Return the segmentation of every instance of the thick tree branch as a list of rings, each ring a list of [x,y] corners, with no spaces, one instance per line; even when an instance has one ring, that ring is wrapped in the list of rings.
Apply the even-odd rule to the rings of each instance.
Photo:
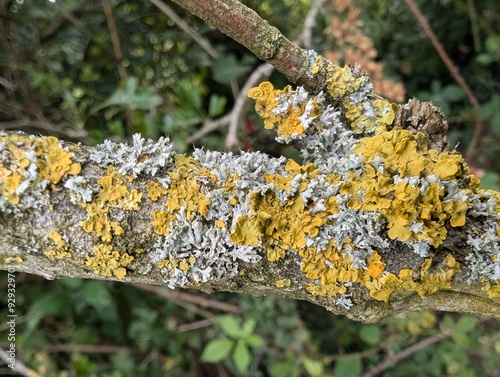
[[[470,205],[466,225],[459,227],[443,224],[446,239],[433,249],[424,239],[424,248],[416,241],[391,239],[386,217],[375,211],[358,210],[345,190],[364,179],[350,181],[348,175],[329,173],[318,157],[316,164],[302,165],[257,153],[237,155],[197,151],[193,157],[175,155],[166,138],[155,144],[135,136],[131,146],[108,143],[93,148],[62,143],[53,138],[38,138],[17,134],[3,134],[0,141],[2,157],[0,189],[0,267],[37,274],[50,279],[65,277],[92,278],[201,289],[208,292],[219,290],[304,299],[361,321],[375,321],[387,315],[408,310],[448,310],[500,317],[500,308],[494,284],[476,271],[472,256],[479,257],[476,249],[500,242],[472,234],[490,234],[492,214],[479,213],[479,205]],[[484,271],[496,268],[492,260],[490,266],[480,266]]]

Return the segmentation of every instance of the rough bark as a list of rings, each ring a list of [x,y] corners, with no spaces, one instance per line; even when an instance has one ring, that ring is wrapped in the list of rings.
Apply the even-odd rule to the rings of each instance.
[[[71,277],[114,280],[200,289],[209,292],[220,290],[307,300],[347,317],[367,322],[376,321],[390,314],[413,310],[444,310],[500,317],[500,243],[498,219],[500,193],[478,189],[478,182],[457,152],[444,152],[446,123],[437,108],[416,101],[399,108],[373,95],[370,83],[358,68],[338,67],[311,51],[305,52],[293,46],[255,14],[233,1],[177,1],[181,5],[212,23],[272,63],[306,88],[276,90],[269,82],[249,91],[266,128],[276,128],[278,141],[295,145],[305,159],[302,164],[257,153],[229,154],[197,150],[192,157],[175,154],[169,140],[147,141],[136,135],[130,145],[107,142],[95,148],[69,144],[51,137],[45,138],[13,133],[0,133],[0,267],[42,275],[48,279]]]

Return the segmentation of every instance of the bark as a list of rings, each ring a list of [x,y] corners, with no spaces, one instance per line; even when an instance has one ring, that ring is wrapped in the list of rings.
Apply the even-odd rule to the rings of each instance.
[[[233,1],[175,1],[244,44],[306,88],[276,90],[267,82],[249,92],[266,127],[276,129],[278,141],[295,145],[304,157],[303,164],[258,153],[231,154],[198,150],[192,156],[176,155],[167,137],[154,142],[135,135],[130,145],[109,142],[93,147],[70,144],[51,137],[37,137],[13,133],[0,133],[0,268],[39,274],[48,279],[72,277],[122,281],[198,289],[208,292],[220,290],[307,300],[353,319],[372,322],[391,314],[413,310],[447,310],[500,318],[500,242],[498,220],[500,193],[478,189],[478,183],[457,151],[444,152],[446,123],[438,108],[415,101],[399,108],[373,95],[369,81],[358,68],[338,67],[310,51],[305,52],[294,46],[254,13]]]

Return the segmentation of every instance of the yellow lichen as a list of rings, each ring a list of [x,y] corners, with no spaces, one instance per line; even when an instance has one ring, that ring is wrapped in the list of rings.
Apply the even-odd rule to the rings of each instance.
[[[500,298],[500,284],[493,284],[495,285],[491,285],[491,286],[487,291],[488,297],[491,298]]]
[[[23,259],[20,257],[7,257],[6,259],[5,257],[5,262],[8,266],[8,264],[21,263],[23,262]]]
[[[263,195],[259,193],[251,193],[250,198],[250,214],[246,216],[240,216],[236,221],[235,227],[231,235],[232,242],[247,245],[254,245],[262,241],[269,261],[275,261],[284,257],[287,249],[297,250],[303,248],[306,243],[306,236],[315,237],[318,233],[318,229],[326,220],[326,211],[320,211],[313,216],[306,207],[302,197],[298,196],[291,197],[284,203],[278,199],[273,191],[269,191]],[[333,205],[334,201],[328,204]]]
[[[191,157],[180,155],[176,155],[174,165],[178,170],[168,174],[172,180],[168,190],[168,198],[166,204],[169,210],[174,213],[178,212],[182,206],[185,210],[188,221],[193,218],[196,212],[204,215],[208,212],[208,207],[211,203],[210,199],[206,197],[204,192],[201,189],[200,183],[195,173],[200,168],[198,163]]]
[[[307,101],[304,101],[296,107],[289,105],[287,109],[278,114],[273,111],[278,104],[278,97],[285,96],[296,93],[288,86],[282,90],[276,90],[269,81],[259,84],[259,87],[250,89],[247,94],[251,98],[256,100],[255,109],[264,122],[265,129],[272,129],[277,128],[277,135],[287,138],[294,135],[300,135],[304,133],[305,129],[300,118],[304,114]],[[315,117],[320,115],[320,107],[317,101],[317,97],[313,97],[313,108],[309,115],[311,117]]]
[[[81,170],[81,165],[73,161],[73,154],[64,150],[60,145],[58,139],[54,137],[46,137],[32,138],[26,135],[20,134],[15,135],[0,136],[0,143],[5,143],[5,149],[4,154],[8,157],[0,162],[0,195],[4,197],[7,201],[14,205],[19,203],[22,193],[18,191],[21,185],[27,178],[31,163],[36,165],[37,175],[31,183],[33,186],[42,181],[48,180],[51,184],[51,188],[55,189],[57,183],[59,183],[63,176],[67,174],[73,175],[78,174]]]
[[[202,188],[202,182],[209,182],[214,185],[217,184],[217,178],[212,172],[207,169],[202,167],[193,157],[182,155],[176,155],[174,161],[174,170],[168,173],[171,181],[168,188],[165,188],[158,183],[152,182],[147,185],[148,192],[148,196],[151,200],[156,201],[161,197],[166,197],[165,210],[153,210],[153,226],[157,234],[166,235],[170,233],[170,229],[177,222],[177,216],[182,210],[188,220],[192,220],[196,214],[206,215],[211,204],[211,200],[206,195]],[[223,227],[220,222],[217,222],[217,226]]]
[[[121,254],[110,245],[100,244],[93,248],[93,255],[87,255],[86,258],[85,264],[92,269],[93,273],[104,276],[111,276],[113,275],[122,280],[126,275],[126,268],[135,258],[126,253]]]
[[[352,194],[349,204],[352,208],[379,212],[388,221],[388,234],[390,238],[405,241],[412,239],[419,242],[427,239],[433,247],[438,247],[446,237],[447,233],[445,222],[449,221],[451,226],[463,226],[465,222],[465,214],[469,204],[464,201],[443,201],[446,193],[438,182],[432,182],[424,193],[420,192],[420,188],[404,182],[393,183],[392,176],[397,175],[404,177],[425,177],[429,175],[435,175],[442,179],[456,179],[465,176],[468,171],[462,158],[457,154],[447,152],[439,153],[434,150],[428,150],[424,135],[420,133],[415,135],[407,130],[396,129],[389,131],[381,131],[372,137],[361,139],[359,144],[354,148],[354,152],[362,155],[364,159],[364,174],[342,185],[341,194]],[[377,171],[373,166],[376,158],[381,158],[384,165],[384,172]],[[421,223],[423,230],[415,234],[410,231],[409,226],[415,223]]]
[[[85,231],[89,233],[95,231],[97,236],[103,241],[109,242],[114,235],[120,235],[124,233],[124,229],[119,222],[109,219],[109,212],[110,208],[120,208],[126,210],[138,210],[143,195],[135,189],[129,190],[123,183],[124,179],[130,180],[130,177],[121,175],[113,166],[109,166],[106,175],[97,181],[102,187],[93,202],[89,203],[80,203],[87,213],[88,218],[79,223]]]
[[[52,240],[55,245],[54,249],[45,250],[44,255],[58,259],[62,259],[63,258],[72,256],[72,251],[70,250],[68,242],[63,238],[61,234],[56,231],[50,231],[48,237]]]
[[[432,262],[431,258],[426,259],[421,267],[419,282],[414,279],[412,271],[408,269],[404,269],[399,272],[398,276],[392,273],[390,273],[380,278],[374,279],[365,279],[363,283],[370,291],[370,295],[377,300],[388,302],[392,293],[399,291],[404,291],[417,292],[421,298],[441,290],[451,288],[451,282],[453,277],[459,268],[459,264],[451,254],[448,254],[440,267],[431,272],[429,270]]]
[[[161,210],[153,210],[153,226],[157,234],[162,235],[166,235],[170,233],[170,228],[171,224],[175,221],[175,216],[165,211]]]
[[[151,181],[146,185],[147,191],[147,195],[151,200],[156,201],[161,197],[167,194],[168,191],[159,183],[155,181]]]
[[[278,280],[275,282],[275,286],[278,288],[282,288],[291,286],[291,280],[289,279],[280,279],[282,280]]]

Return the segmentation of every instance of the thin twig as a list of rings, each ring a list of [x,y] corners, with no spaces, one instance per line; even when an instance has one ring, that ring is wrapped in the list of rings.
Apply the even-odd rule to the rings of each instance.
[[[229,123],[231,118],[231,113],[229,113],[215,120],[211,121],[207,123],[199,130],[187,138],[187,143],[190,144],[195,142],[200,139],[204,136]]]
[[[193,303],[202,307],[210,308],[226,312],[239,314],[243,312],[243,310],[237,306],[210,299],[205,298],[198,295],[194,295],[187,293],[181,292],[177,290],[173,290],[161,287],[143,285],[141,284],[135,284],[135,286],[142,290],[152,292],[167,299],[172,300],[180,300],[188,302]]]
[[[471,29],[473,37],[474,48],[475,52],[480,52],[481,50],[481,42],[479,33],[477,12],[475,7],[474,0],[468,0],[468,9],[470,17],[471,23]]]
[[[190,331],[195,330],[202,328],[208,327],[213,325],[217,322],[217,318],[215,317],[213,318],[209,318],[189,323],[185,324],[182,324],[177,327],[177,333]]]
[[[451,336],[451,333],[447,331],[444,331],[435,335],[424,339],[416,343],[400,352],[393,355],[389,357],[381,363],[377,365],[368,372],[362,375],[361,377],[375,377],[382,373],[382,372],[396,364],[398,362],[404,359],[409,357],[416,352],[425,348],[431,345],[447,338]]]
[[[101,0],[106,20],[110,34],[114,53],[115,57],[118,62],[118,68],[120,77],[123,82],[129,77],[125,68],[122,64],[123,54],[121,46],[119,37],[112,13],[112,10],[108,0]]]
[[[182,30],[188,35],[214,59],[218,57],[218,53],[211,45],[208,40],[203,37],[193,29],[181,18],[177,15],[173,9],[160,0],[150,0],[151,3],[155,5],[158,9],[168,17]]]
[[[51,134],[56,135],[60,135],[67,139],[80,140],[84,142],[88,142],[87,133],[86,129],[79,129],[75,130],[63,127],[57,126],[49,122],[45,121],[35,121],[28,118],[22,118],[16,120],[4,122],[0,122],[0,129],[5,130],[11,129],[18,130],[24,128],[32,128],[47,131]]]
[[[74,25],[76,29],[83,33],[85,35],[90,39],[96,42],[99,42],[98,38],[95,37],[91,30],[87,28],[85,24],[76,17],[70,12],[66,10],[66,8],[58,3],[59,2],[54,2],[53,4],[56,8],[57,10],[61,12],[64,17]],[[49,35],[51,34],[49,33],[43,37],[46,38],[48,34]]]
[[[17,358],[15,360],[15,368],[16,369],[12,370],[20,375],[28,377],[39,377],[40,375],[35,371],[27,367],[22,361]],[[7,365],[12,364],[12,362],[10,359],[9,355],[4,349],[0,348],[0,360],[4,361]]]
[[[300,44],[306,48],[311,48],[312,42],[313,29],[316,24],[316,19],[321,7],[324,0],[313,0],[309,11],[304,21],[303,28],[302,32],[297,39],[296,42]]]
[[[457,82],[467,95],[470,103],[473,106],[475,114],[475,121],[476,119],[474,134],[471,142],[466,152],[465,159],[470,161],[474,151],[482,132],[482,125],[480,113],[480,106],[478,101],[473,92],[465,80],[460,74],[458,69],[445,51],[442,45],[432,30],[424,16],[420,11],[418,7],[413,0],[406,0],[407,5],[415,16],[422,29],[433,45],[435,49],[455,80]]]
[[[101,0],[102,5],[111,38],[113,49],[114,54],[116,59],[118,63],[118,70],[121,81],[125,82],[128,78],[128,74],[126,68],[122,63],[123,59],[123,54],[118,33],[117,29],[116,24],[113,17],[112,9],[109,3],[109,0]],[[126,134],[130,136],[131,129],[133,122],[133,112],[130,108],[125,111],[126,121]]]
[[[182,18],[177,15],[173,9],[160,0],[149,0],[153,4],[162,12],[168,17],[182,30],[189,36],[203,49],[214,59],[219,58],[219,53],[212,46],[209,41],[202,36],[196,31],[192,28]],[[238,96],[239,92],[237,81],[234,78],[230,80],[230,84],[233,96],[235,98]]]
[[[247,92],[264,78],[268,78],[274,69],[274,67],[267,63],[263,63],[256,69],[252,73],[245,83],[240,93],[237,98],[230,115],[230,124],[227,135],[226,134],[225,145],[226,149],[230,149],[238,144],[237,130],[238,130],[239,121],[245,109],[245,106],[248,101]]]

